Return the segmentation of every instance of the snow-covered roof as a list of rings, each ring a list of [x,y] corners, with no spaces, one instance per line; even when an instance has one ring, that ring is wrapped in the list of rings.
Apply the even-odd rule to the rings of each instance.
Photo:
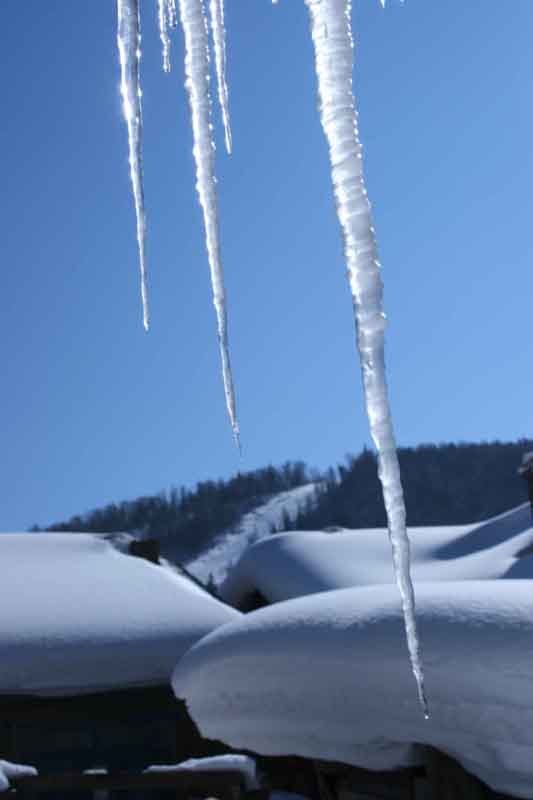
[[[406,650],[400,602],[396,586],[384,585],[329,591],[276,604],[252,613],[209,634],[183,657],[172,678],[176,695],[184,700],[203,735],[263,754],[288,754],[343,762],[371,769],[392,769],[422,762],[419,744],[428,744],[452,756],[495,790],[520,797],[530,797],[533,780],[533,694],[531,674],[533,659],[533,584],[528,580],[451,581],[416,584],[417,612],[431,717],[425,721],[420,708]]]
[[[7,792],[11,787],[11,781],[23,777],[31,777],[37,775],[36,769],[32,766],[17,764],[4,760],[0,760],[0,793]]]
[[[0,694],[64,695],[167,683],[177,661],[192,644],[219,625],[240,617],[239,613],[219,602],[192,582],[171,570],[122,553],[103,538],[84,534],[0,534]]]
[[[244,605],[247,597],[257,590],[268,602],[276,602],[316,592],[346,587],[390,583],[394,581],[389,540],[386,529],[343,530],[333,533],[316,531],[283,533],[264,539],[248,549],[220,587],[220,594],[225,601],[238,607]],[[533,577],[533,557],[520,555],[533,545],[533,529],[529,505],[525,504],[487,521],[471,525],[409,528],[414,582],[486,579],[505,577]]]

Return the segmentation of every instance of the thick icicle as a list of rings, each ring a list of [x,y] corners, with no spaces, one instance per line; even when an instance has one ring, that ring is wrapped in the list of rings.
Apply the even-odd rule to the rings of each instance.
[[[203,213],[207,248],[216,314],[226,402],[235,440],[240,450],[240,439],[228,343],[226,300],[219,240],[218,203],[215,173],[215,148],[212,140],[211,105],[209,90],[209,59],[207,22],[203,0],[179,0],[180,18],[184,33],[186,85],[190,102],[194,145],[193,150],[196,167],[196,186]]]
[[[143,311],[143,324],[147,331],[149,327],[149,315],[145,245],[146,225],[142,168],[142,118],[140,76],[141,37],[138,0],[117,0],[118,22],[118,44],[121,72],[121,92],[123,100],[123,108],[128,130],[130,172],[135,206],[141,279],[141,291]]]
[[[224,0],[210,0],[210,16],[213,39],[218,90],[218,94],[225,134],[225,143],[227,152],[231,155],[232,149],[232,136],[229,112],[229,103],[228,90],[226,78],[226,37],[224,17]]]
[[[383,311],[383,287],[370,206],[364,184],[362,165],[362,148],[359,140],[356,107],[352,88],[353,48],[350,0],[305,0],[310,14],[318,87],[321,121],[328,142],[337,212],[343,233],[345,255],[354,307],[366,405],[372,436],[377,449],[379,469],[386,509],[396,577],[401,596],[409,654],[421,704],[426,717],[428,712],[415,618],[415,598],[410,576],[410,560],[404,501],[386,383],[384,353],[385,317]]]

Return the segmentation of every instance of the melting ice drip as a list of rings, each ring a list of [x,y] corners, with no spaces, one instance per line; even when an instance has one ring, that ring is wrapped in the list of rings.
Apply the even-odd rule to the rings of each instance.
[[[416,625],[414,592],[410,576],[410,558],[404,501],[385,376],[383,290],[370,206],[364,183],[355,101],[352,88],[353,44],[351,29],[351,0],[305,0],[310,15],[318,86],[321,121],[328,141],[337,211],[343,234],[345,255],[353,301],[366,405],[372,436],[376,446],[395,572],[401,597],[408,648],[421,705],[426,716],[428,712]],[[179,12],[185,40],[186,85],[190,101],[197,180],[196,185],[204,217],[206,240],[217,320],[226,402],[236,442],[240,446],[228,342],[226,301],[220,252],[218,210],[214,164],[215,149],[211,129],[211,102],[209,90],[209,40],[204,0],[179,0]],[[144,257],[144,210],[140,148],[142,129],[139,80],[140,30],[137,0],[117,0],[119,15],[119,43],[125,116],[128,124],[131,172],[138,223],[138,233],[146,326],[147,314]],[[225,65],[224,0],[209,0],[219,97],[228,152],[232,147]],[[160,36],[163,49],[163,69],[170,71],[170,48],[169,29],[176,26],[176,0],[158,0]]]
[[[149,330],[149,312],[145,247],[146,225],[142,165],[142,115],[140,77],[141,38],[138,0],[117,0],[118,24],[118,44],[121,73],[121,91],[125,118],[128,130],[130,172],[135,206],[141,280],[141,291],[144,329]]]
[[[377,448],[379,472],[387,514],[395,573],[401,596],[408,647],[421,705],[426,716],[428,712],[416,625],[414,592],[410,576],[409,540],[406,529],[406,514],[386,382],[384,352],[385,316],[383,312],[383,287],[371,212],[363,177],[362,147],[359,140],[357,114],[352,86],[353,44],[351,29],[351,0],[305,0],[310,14],[312,39],[314,46],[321,122],[328,142],[337,212],[343,234],[345,255],[356,321],[358,350],[360,355],[365,399],[372,437]]]

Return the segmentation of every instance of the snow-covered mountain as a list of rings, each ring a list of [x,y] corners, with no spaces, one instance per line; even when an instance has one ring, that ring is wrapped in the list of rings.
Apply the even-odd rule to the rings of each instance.
[[[187,570],[204,584],[211,578],[218,585],[225,579],[228,571],[240,558],[249,546],[270,535],[274,525],[277,529],[287,515],[292,521],[299,511],[314,494],[317,484],[311,483],[280,493],[263,504],[245,514],[237,524],[222,534],[212,547],[195,559],[186,564]]]

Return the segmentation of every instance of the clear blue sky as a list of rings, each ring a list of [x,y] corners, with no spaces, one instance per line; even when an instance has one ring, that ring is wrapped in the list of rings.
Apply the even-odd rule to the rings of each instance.
[[[2,125],[2,247],[0,339],[2,374],[0,531],[47,524],[102,504],[284,460],[301,458],[322,468],[369,442],[354,344],[351,304],[329,182],[327,153],[316,111],[312,55],[304,0],[227,0],[228,66],[235,155],[228,159],[217,120],[222,246],[229,300],[230,334],[245,457],[240,465],[225,412],[201,216],[195,195],[188,108],[183,83],[181,32],[175,38],[172,76],[162,74],[154,0],[142,0],[145,163],[152,330],[147,336],[142,329],[134,217],[128,175],[126,133],[121,114],[114,1],[3,0],[0,11]],[[448,440],[512,439],[533,434],[531,314],[533,299],[531,232],[533,228],[533,5],[530,0],[409,0],[403,5],[392,0],[384,12],[376,0],[355,1],[356,77],[368,183],[384,270],[389,378],[397,436],[402,445]]]

